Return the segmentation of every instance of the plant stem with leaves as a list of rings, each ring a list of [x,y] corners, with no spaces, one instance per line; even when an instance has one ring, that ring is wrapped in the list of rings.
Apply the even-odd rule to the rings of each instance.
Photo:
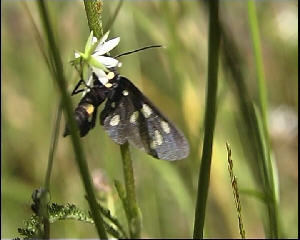
[[[133,172],[132,161],[129,150],[129,145],[130,144],[126,143],[122,145],[121,144],[120,148],[123,166],[123,172],[124,176],[126,193],[124,198],[122,199],[124,206],[128,222],[130,237],[133,238],[139,238],[141,229],[141,219],[139,209],[137,205],[135,193],[134,173]],[[103,2],[99,0],[93,1],[88,0],[84,0],[85,8],[89,26],[91,31],[93,31],[95,35],[98,39],[102,37],[103,31],[102,27],[101,14],[103,6]],[[118,13],[122,4],[122,0],[119,4],[111,21],[110,24],[112,24]]]

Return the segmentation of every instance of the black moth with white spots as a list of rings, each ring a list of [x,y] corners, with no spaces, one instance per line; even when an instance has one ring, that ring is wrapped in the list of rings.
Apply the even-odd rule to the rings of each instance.
[[[103,85],[98,79],[94,72],[93,77],[94,81],[93,85],[81,100],[74,112],[75,118],[79,128],[81,137],[85,136],[95,125],[97,114],[97,109],[100,104],[107,99],[105,106],[100,115],[100,122],[112,140],[118,144],[123,144],[128,141],[129,143],[156,158],[172,161],[182,159],[187,157],[189,153],[189,146],[187,141],[182,132],[173,125],[167,118],[163,116],[157,108],[142,94],[140,90],[133,85],[131,81],[115,72],[110,72],[115,75],[107,84]],[[69,135],[69,131],[67,127],[63,136]],[[73,92],[73,95],[83,90],[76,91],[76,87]]]

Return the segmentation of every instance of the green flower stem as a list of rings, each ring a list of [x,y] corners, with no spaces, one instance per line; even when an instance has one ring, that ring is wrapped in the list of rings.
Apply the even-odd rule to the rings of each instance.
[[[139,238],[140,234],[141,224],[140,216],[136,201],[134,179],[132,164],[132,161],[130,155],[128,143],[126,143],[120,146],[123,164],[123,170],[125,182],[126,193],[125,203],[124,207],[126,212],[126,216],[127,216],[130,235],[131,238]],[[102,23],[101,19],[101,15],[103,4],[102,0],[84,0],[85,8],[89,26],[90,30],[94,32],[94,34],[98,39],[102,37],[103,33]],[[122,2],[120,2],[118,6],[115,14],[112,19],[112,23],[113,22],[120,9]]]
[[[206,204],[209,186],[213,139],[216,115],[217,82],[218,72],[218,65],[219,53],[220,39],[219,16],[218,17],[219,1],[217,0],[213,1],[209,1],[209,33],[208,66],[207,89],[206,101],[204,141],[203,146],[202,157],[200,165],[200,169],[198,182],[198,186],[196,208],[195,212],[194,233],[193,237],[196,239],[203,239],[203,231],[205,216]]]
[[[134,177],[133,170],[132,161],[129,150],[129,145],[127,141],[126,143],[120,146],[122,158],[123,166],[123,170],[125,182],[126,196],[126,205],[127,209],[125,208],[128,221],[130,237],[133,238],[140,238],[141,220],[138,207],[137,205],[135,191]]]
[[[103,33],[102,23],[101,16],[103,5],[103,1],[101,0],[83,0],[84,2],[86,14],[88,22],[88,25],[91,31],[93,31],[94,35],[95,36],[99,39],[102,37]]]
[[[41,0],[37,2],[41,15],[41,19],[43,23],[49,46],[51,49],[50,53],[55,65],[56,71],[56,79],[59,89],[61,93],[62,101],[64,108],[64,112],[70,127],[71,133],[71,138],[76,158],[77,163],[81,176],[87,195],[88,200],[97,231],[100,238],[107,239],[107,237],[101,216],[97,209],[97,204],[90,177],[87,164],[85,160],[84,154],[81,145],[77,127],[73,115],[73,109],[71,100],[67,91],[65,79],[63,73],[63,67],[61,59],[54,37],[50,23],[44,0]]]

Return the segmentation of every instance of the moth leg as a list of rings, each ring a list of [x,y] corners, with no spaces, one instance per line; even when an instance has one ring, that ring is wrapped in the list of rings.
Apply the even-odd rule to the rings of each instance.
[[[75,95],[81,92],[85,91],[85,89],[79,89],[80,86],[83,85],[87,88],[91,88],[91,87],[87,85],[85,81],[82,79],[80,79],[78,83],[76,85],[74,89],[71,94],[71,96]]]

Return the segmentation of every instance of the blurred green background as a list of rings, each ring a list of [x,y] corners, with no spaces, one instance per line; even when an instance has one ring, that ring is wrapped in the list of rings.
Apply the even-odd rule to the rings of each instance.
[[[132,148],[138,203],[141,209],[143,220],[142,237],[163,238],[191,238],[192,233],[198,174],[203,142],[203,121],[205,101],[207,64],[207,10],[202,2],[194,1],[125,1],[111,30],[110,37],[121,36],[121,42],[111,55],[153,44],[162,44],[168,48],[149,50],[122,58],[121,74],[127,77],[145,93],[163,113],[184,131],[191,145],[191,154],[187,159],[171,163],[153,159],[144,153]],[[21,2],[5,0],[0,2],[2,7],[2,30],[1,34],[2,80],[2,163],[1,181],[2,199],[2,238],[18,237],[17,227],[23,227],[23,220],[30,218],[31,191],[43,185],[53,124],[59,99],[58,91],[49,72],[36,42],[34,29]],[[298,35],[298,1],[257,1],[258,15],[264,64],[268,90],[268,107],[269,128],[273,154],[276,161],[280,191],[280,224],[285,237],[298,238]],[[205,236],[209,238],[239,238],[238,223],[227,166],[226,140],[230,143],[233,152],[234,170],[240,190],[257,189],[241,142],[235,116],[239,114],[237,100],[220,67],[218,110],[215,133],[209,193],[205,227]],[[107,194],[111,211],[122,219],[124,226],[127,226],[122,208],[113,184],[114,179],[123,180],[119,147],[104,132],[99,124],[82,141],[90,169],[93,174],[97,191]],[[69,64],[74,55],[73,49],[83,50],[89,31],[82,1],[48,1],[49,11],[63,60],[65,74],[72,89],[79,76]],[[64,124],[63,119],[51,181],[51,201],[62,204],[74,203],[83,209],[88,209],[81,180],[74,159],[70,138],[62,138]],[[253,99],[258,99],[254,59],[248,20],[246,1],[221,1],[220,10],[222,20],[230,30],[239,47],[246,67],[242,69],[247,77],[247,85]],[[241,194],[242,214],[247,238],[264,238],[262,202],[253,196]],[[51,238],[94,238],[98,236],[93,225],[67,220],[51,225]],[[105,27],[119,1],[104,1],[103,22]],[[39,29],[43,34],[35,1],[26,1]],[[78,103],[80,96],[73,98],[74,106]]]

